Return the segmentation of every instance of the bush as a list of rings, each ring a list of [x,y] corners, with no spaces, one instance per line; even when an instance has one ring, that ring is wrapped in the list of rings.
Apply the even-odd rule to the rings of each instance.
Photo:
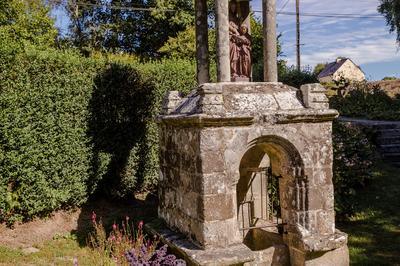
[[[177,60],[169,60],[144,64],[108,62],[101,58],[94,59],[81,57],[76,52],[51,50],[39,51],[32,48],[22,48],[18,51],[2,46],[0,51],[0,221],[11,223],[17,220],[28,219],[38,215],[44,215],[61,208],[77,206],[85,202],[89,195],[97,188],[113,197],[130,197],[136,191],[150,189],[156,184],[158,173],[158,134],[154,118],[158,113],[164,92],[172,89],[187,92],[195,86],[195,64],[189,61]]]
[[[333,143],[334,155],[333,172],[334,176],[333,179],[335,190],[335,207],[338,214],[346,216],[352,214],[354,207],[355,199],[354,197],[359,189],[363,188],[368,182],[374,178],[374,163],[377,159],[376,152],[376,148],[370,141],[370,136],[366,133],[360,127],[352,125],[349,123],[343,123],[335,121],[333,124]]]
[[[311,69],[306,68],[299,71],[295,67],[291,66],[293,67],[287,67],[283,68],[283,70],[279,72],[279,81],[283,83],[300,89],[301,85],[313,83],[317,83],[319,82],[316,75],[311,71]]]
[[[346,88],[346,92],[334,96],[330,98],[330,107],[338,110],[342,116],[358,117],[370,119],[385,120],[400,120],[400,99],[396,98],[392,98],[389,96],[382,90],[377,87],[371,88],[365,83],[356,83],[350,87]]]

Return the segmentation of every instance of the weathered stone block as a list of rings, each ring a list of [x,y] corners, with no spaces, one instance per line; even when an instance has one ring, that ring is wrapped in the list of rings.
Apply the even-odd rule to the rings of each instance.
[[[333,210],[334,208],[334,198],[333,185],[325,185],[323,186],[310,186],[308,190],[308,206],[309,210]]]
[[[317,214],[317,230],[318,234],[323,235],[333,235],[335,232],[335,213],[333,209],[331,210],[327,210],[319,211]]]
[[[200,157],[201,162],[200,169],[196,169],[202,173],[207,174],[205,173],[223,172],[225,169],[225,165],[224,154],[222,150],[214,151],[204,151],[202,150]]]
[[[205,174],[202,176],[203,182],[203,190],[204,194],[221,194],[228,193],[232,192],[230,186],[232,186],[228,179],[227,174],[222,172],[223,173],[219,173]],[[201,180],[201,177],[197,178]]]
[[[203,129],[200,134],[200,148],[202,152],[209,151],[217,151],[222,152],[225,148],[224,133],[224,129],[222,128],[213,128],[209,129]]]
[[[239,243],[242,241],[239,234],[236,218],[222,221],[204,222],[204,239],[205,237],[204,245],[205,249],[221,248],[225,248],[231,245]]]
[[[208,195],[204,196],[204,220],[209,221],[224,220],[234,218],[233,198],[233,194],[215,194],[213,195]]]
[[[162,105],[162,113],[164,114],[168,114],[172,112],[179,104],[182,100],[182,94],[178,91],[168,91],[164,97]]]
[[[321,84],[317,83],[315,84],[310,84],[302,85],[300,89],[302,93],[304,105],[308,108],[319,109],[328,109],[329,107],[329,101],[325,93],[326,93],[326,90]]]

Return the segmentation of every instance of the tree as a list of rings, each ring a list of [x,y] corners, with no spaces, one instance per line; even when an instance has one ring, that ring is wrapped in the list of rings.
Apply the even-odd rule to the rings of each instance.
[[[194,60],[196,56],[195,34],[195,30],[194,26],[189,26],[185,31],[179,32],[176,37],[170,37],[166,43],[158,50],[161,54],[168,57],[188,59]],[[209,29],[208,33],[209,47],[209,54],[211,60],[215,60],[216,52],[216,37],[214,29]]]
[[[378,10],[381,14],[385,16],[387,24],[389,27],[390,32],[394,32],[398,33],[396,38],[400,46],[400,1],[398,0],[380,0],[380,4],[378,8]]]
[[[388,77],[389,76],[385,77],[381,80],[386,81],[391,81],[399,79],[398,78],[394,76]]]
[[[325,68],[327,64],[328,63],[319,63],[314,67],[313,74],[316,76],[318,76]]]
[[[40,0],[10,0],[6,1],[0,1],[0,40],[5,46],[5,42],[11,42],[18,43],[27,42],[39,46],[50,46],[54,44],[57,34],[53,19],[49,15],[49,8]]]
[[[74,45],[84,50],[93,50],[111,52],[126,52],[148,57],[158,56],[158,51],[167,40],[186,28],[187,19],[184,15],[180,16],[181,22],[174,12],[170,12],[166,10],[152,11],[157,5],[157,0],[97,0],[66,0],[62,3],[66,9],[71,21],[69,33],[69,37]]]
[[[164,56],[176,58],[195,59],[196,50],[195,45],[195,30],[194,26],[190,26],[184,31],[178,33],[176,37],[170,37],[166,43],[158,50]],[[250,23],[252,42],[252,54],[253,76],[253,80],[258,81],[263,80],[263,27],[260,21],[252,16],[251,17]],[[209,29],[209,51],[211,60],[215,60],[216,50],[216,37],[214,29]],[[285,72],[286,64],[285,60],[278,60],[278,67],[279,73]],[[281,47],[279,40],[280,36],[277,37],[278,52],[278,56],[282,56]]]

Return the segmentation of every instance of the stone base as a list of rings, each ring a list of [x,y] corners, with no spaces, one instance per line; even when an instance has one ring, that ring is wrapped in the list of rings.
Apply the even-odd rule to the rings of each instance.
[[[250,80],[249,78],[245,77],[233,77],[231,78],[232,82],[249,82]]]
[[[347,245],[345,245],[340,248],[325,252],[315,252],[307,254],[294,249],[290,249],[291,257],[292,265],[299,266],[322,266],[320,265],[327,266],[348,266],[350,262],[349,259],[349,253]]]
[[[155,235],[164,243],[167,244],[174,253],[182,258],[190,265],[220,266],[235,265],[253,266],[270,265],[285,266],[290,264],[289,253],[286,245],[267,245],[264,249],[254,250],[254,251],[244,244],[238,244],[230,246],[227,248],[204,250],[195,245],[182,234],[173,231],[167,228],[160,220],[157,220],[152,223],[145,224],[145,228],[150,234]]]

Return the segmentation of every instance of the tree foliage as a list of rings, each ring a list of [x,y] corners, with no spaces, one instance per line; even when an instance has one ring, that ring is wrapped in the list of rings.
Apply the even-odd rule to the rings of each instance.
[[[9,0],[7,1],[0,1],[0,40],[3,46],[10,45],[10,42],[17,43],[27,42],[39,46],[50,46],[54,44],[57,35],[57,31],[54,26],[54,22],[49,15],[49,8],[45,6],[42,0]]]
[[[318,63],[314,68],[313,73],[316,77],[317,76],[324,70],[327,65],[327,63]]]
[[[89,0],[84,1],[72,0],[67,0],[63,4],[66,8],[71,21],[69,33],[69,37],[75,46],[85,50],[93,50],[111,52],[126,52],[148,57],[153,57],[158,55],[157,51],[170,37],[185,29],[186,22],[179,21],[175,13],[161,11],[165,16],[161,16],[151,11],[157,4],[156,0],[137,0],[133,1],[127,0],[101,0],[97,1]],[[183,16],[181,20],[187,20]]]
[[[378,8],[378,10],[381,14],[385,16],[387,24],[390,28],[390,32],[396,32],[397,34],[397,40],[400,45],[400,1],[398,0],[380,0],[380,4]]]

